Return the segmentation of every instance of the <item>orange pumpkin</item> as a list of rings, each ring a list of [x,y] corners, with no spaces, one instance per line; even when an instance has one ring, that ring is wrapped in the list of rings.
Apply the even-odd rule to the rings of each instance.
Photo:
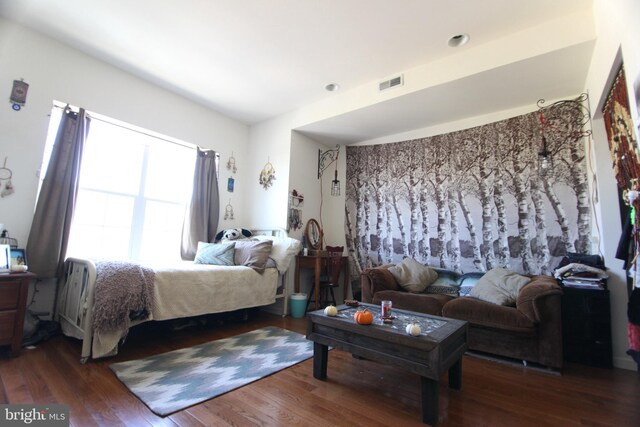
[[[373,314],[366,309],[362,310],[358,310],[354,315],[354,319],[356,323],[364,325],[368,325],[373,323]]]

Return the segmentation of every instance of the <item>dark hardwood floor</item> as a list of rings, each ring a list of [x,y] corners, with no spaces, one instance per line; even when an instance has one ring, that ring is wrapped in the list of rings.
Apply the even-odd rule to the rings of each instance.
[[[118,356],[89,362],[85,365],[79,364],[80,342],[60,335],[32,349],[26,349],[16,358],[0,357],[0,403],[60,403],[69,405],[72,426],[270,426],[274,425],[325,426],[401,426],[422,425],[419,403],[420,381],[416,375],[368,361],[355,359],[348,353],[338,350],[330,350],[327,382],[313,379],[311,359],[234,391],[163,418],[155,415],[120,383],[108,367],[115,362],[140,358],[221,338],[272,325],[304,333],[307,319],[284,318],[258,312],[248,321],[231,320],[220,326],[217,318],[209,325],[175,331],[168,328],[166,323],[147,323],[133,329]],[[463,360],[463,386],[460,392],[448,390],[446,373],[440,387],[440,426],[640,426],[640,376],[635,372],[616,369],[602,369],[572,364],[566,366],[562,375],[557,375],[466,355]]]

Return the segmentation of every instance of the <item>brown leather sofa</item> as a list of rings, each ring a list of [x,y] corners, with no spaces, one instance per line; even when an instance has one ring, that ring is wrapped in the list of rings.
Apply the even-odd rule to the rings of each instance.
[[[555,278],[548,276],[532,276],[531,281],[520,290],[515,307],[498,305],[467,296],[457,297],[442,294],[410,293],[403,290],[389,271],[387,265],[363,270],[361,277],[362,301],[378,305],[383,300],[392,300],[393,307],[435,315],[465,320],[469,322],[468,349],[540,364],[558,370],[562,368],[563,355],[562,347],[561,306],[562,291]],[[463,274],[459,279],[464,280]]]

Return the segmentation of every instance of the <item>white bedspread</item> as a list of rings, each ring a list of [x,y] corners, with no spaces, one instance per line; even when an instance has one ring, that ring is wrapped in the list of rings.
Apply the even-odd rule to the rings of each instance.
[[[144,264],[155,271],[154,289],[149,320],[164,320],[231,311],[246,308],[268,305],[274,303],[278,285],[278,270],[274,268],[267,268],[262,275],[247,266],[219,266],[200,264],[195,264],[191,261],[168,263],[153,265]],[[97,358],[117,354],[118,344],[123,335],[119,330],[112,333],[95,333],[92,345],[92,357]]]
[[[215,313],[266,305],[274,303],[278,282],[278,271],[273,268],[268,269],[261,275],[249,267],[241,266],[217,266],[198,264],[189,261],[170,265],[154,267],[155,274],[155,284],[152,307],[152,315],[154,320],[163,320]]]

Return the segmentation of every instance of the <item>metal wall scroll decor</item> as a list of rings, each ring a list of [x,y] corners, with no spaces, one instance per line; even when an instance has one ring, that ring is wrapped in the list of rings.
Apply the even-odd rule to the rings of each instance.
[[[260,185],[266,190],[271,186],[276,178],[275,174],[275,170],[273,166],[268,159],[268,161],[265,165],[260,173],[259,180]]]
[[[589,137],[592,132],[589,126],[590,118],[589,99],[587,93],[582,93],[580,96],[574,99],[558,101],[548,105],[544,105],[546,101],[542,98],[537,102],[540,127],[541,141],[541,149],[538,153],[538,161],[539,173],[544,174],[549,173],[553,166],[553,159],[555,155],[559,150],[560,144],[557,144],[555,140],[573,139],[578,140],[585,137]]]
[[[336,148],[327,150],[323,153],[322,150],[318,150],[318,179],[320,179],[325,171],[331,164],[335,163],[334,178],[331,185],[331,196],[340,196],[340,182],[337,178],[337,164],[340,151],[340,146],[336,144]]]

